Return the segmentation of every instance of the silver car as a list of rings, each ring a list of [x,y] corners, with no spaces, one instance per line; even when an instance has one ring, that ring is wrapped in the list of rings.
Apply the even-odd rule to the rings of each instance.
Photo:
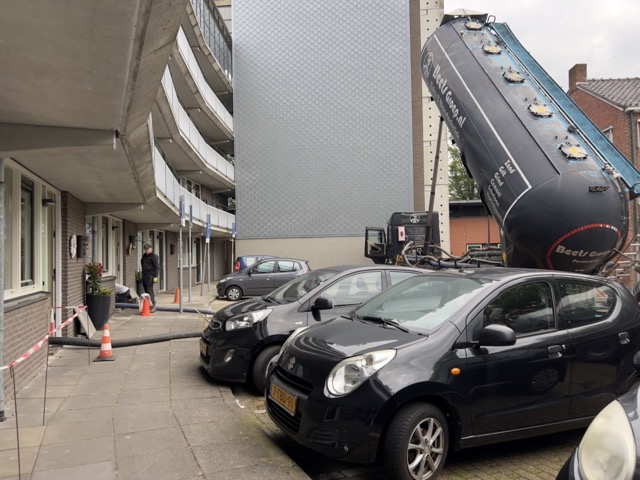
[[[261,260],[241,271],[227,275],[220,280],[217,285],[217,291],[218,297],[225,297],[229,300],[235,301],[245,296],[257,296],[266,294],[296,277],[311,271],[307,260],[284,258],[271,258]]]

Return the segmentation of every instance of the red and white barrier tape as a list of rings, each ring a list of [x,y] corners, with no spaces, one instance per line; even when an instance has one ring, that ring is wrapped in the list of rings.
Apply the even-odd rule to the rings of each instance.
[[[74,320],[78,316],[80,312],[87,308],[86,306],[83,305],[75,307],[50,307],[53,308],[71,308],[79,310],[54,330],[53,329],[51,324],[50,328],[50,332],[30,349],[25,353],[17,359],[8,365],[4,366],[0,366],[0,371],[3,370],[9,369],[20,363],[25,360],[40,349],[49,338],[56,331],[60,330],[66,326]]]

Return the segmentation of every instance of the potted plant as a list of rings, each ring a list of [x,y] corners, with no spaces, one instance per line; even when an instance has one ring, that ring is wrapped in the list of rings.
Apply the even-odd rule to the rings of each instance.
[[[90,263],[85,266],[85,271],[87,283],[86,304],[89,316],[96,329],[100,331],[108,321],[111,305],[111,296],[114,292],[110,289],[101,287],[102,272],[104,267],[101,263]]]

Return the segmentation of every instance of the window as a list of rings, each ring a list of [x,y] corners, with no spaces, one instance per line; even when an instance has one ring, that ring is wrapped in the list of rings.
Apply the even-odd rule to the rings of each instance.
[[[611,126],[608,127],[602,130],[603,134],[613,143],[614,140],[613,135],[613,127]]]
[[[544,282],[538,282],[516,286],[503,293],[489,304],[484,311],[483,326],[494,324],[502,324],[514,330],[517,336],[532,334],[555,329],[552,296],[550,286]]]
[[[13,195],[13,177],[14,173],[10,168],[5,168],[5,194],[4,201],[6,228],[5,234],[4,271],[4,281],[6,290],[12,288],[14,279],[12,265],[12,258],[17,250],[15,246],[14,237],[16,218],[16,214],[13,208],[14,204]]]
[[[278,264],[278,272],[294,272],[302,269],[301,265],[298,262],[290,261],[279,261]]]
[[[255,266],[254,271],[256,273],[272,273],[274,270],[276,261],[268,261],[266,262],[262,262]]]
[[[34,215],[34,182],[22,176],[21,183],[21,194],[20,203],[21,207],[20,220],[20,276],[21,286],[25,286],[34,285],[34,224],[35,220]]]
[[[107,271],[113,270],[110,259],[110,249],[111,231],[109,227],[109,221],[108,217],[102,217],[101,240],[102,261],[103,265]]]
[[[86,218],[85,231],[85,239],[87,243],[89,255],[88,262],[97,262],[102,263],[104,268],[103,275],[108,276],[118,276],[120,257],[120,237],[119,239],[121,221],[109,216],[92,216]],[[78,249],[83,248],[79,244]]]
[[[391,285],[394,285],[406,279],[418,274],[420,272],[406,272],[392,271],[390,272],[389,273],[390,281]]]
[[[193,194],[196,198],[201,199],[202,195],[201,194],[201,185],[183,177],[181,180],[181,184],[189,193]],[[187,214],[188,216],[188,211]]]
[[[477,250],[485,248],[495,248],[499,249],[501,245],[500,243],[494,243],[486,244],[474,243],[472,244],[467,244],[466,246],[467,252],[474,250]]]
[[[353,305],[364,302],[382,290],[381,285],[381,272],[377,271],[371,272],[363,272],[343,278],[323,291],[322,296],[331,299],[335,307],[336,306]]]
[[[55,241],[53,237],[56,209],[55,205],[45,206],[41,201],[46,198],[56,200],[57,193],[46,184],[22,168],[10,159],[6,159],[4,167],[5,184],[4,199],[5,219],[4,288],[5,298],[12,298],[38,290],[49,291],[52,284],[53,266],[51,253],[54,249]]]
[[[564,281],[559,284],[561,299],[561,306],[559,314],[559,319],[568,327],[577,327],[596,323],[609,317],[615,305],[615,293],[610,287],[583,282],[574,282]]]

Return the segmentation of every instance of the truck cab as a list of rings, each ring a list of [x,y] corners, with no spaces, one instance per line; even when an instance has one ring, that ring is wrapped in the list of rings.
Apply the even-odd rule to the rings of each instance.
[[[440,241],[439,230],[439,219],[437,211],[432,213],[430,228],[428,212],[396,212],[391,215],[386,228],[382,227],[366,227],[364,256],[371,259],[377,264],[387,264],[400,263],[397,259],[409,242],[414,242],[409,255],[415,258],[426,255],[438,256],[432,245],[439,245]]]

